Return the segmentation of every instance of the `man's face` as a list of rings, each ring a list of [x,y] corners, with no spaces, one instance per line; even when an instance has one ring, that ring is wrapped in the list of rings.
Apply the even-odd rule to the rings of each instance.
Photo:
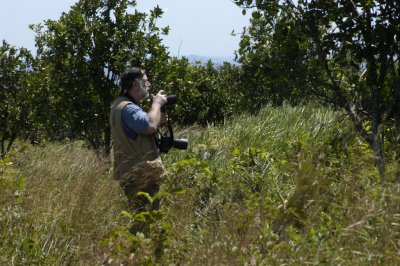
[[[138,85],[138,92],[137,94],[140,101],[146,99],[148,96],[149,98],[149,91],[151,87],[151,83],[148,80],[147,76],[145,74],[142,78],[138,79],[136,84]]]

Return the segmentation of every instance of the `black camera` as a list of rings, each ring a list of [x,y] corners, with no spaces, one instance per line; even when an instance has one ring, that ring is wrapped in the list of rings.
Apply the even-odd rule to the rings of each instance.
[[[180,149],[182,150],[186,150],[188,146],[188,140],[186,139],[174,139],[172,126],[170,125],[170,121],[168,116],[167,118],[167,123],[168,131],[164,133],[162,133],[159,129],[157,134],[156,135],[156,143],[161,153],[168,153],[168,151],[172,148]],[[161,109],[162,112],[166,113],[167,106],[169,106],[174,105],[177,101],[176,94],[171,94],[173,95],[166,95],[167,101],[166,103]]]
[[[165,105],[161,107],[161,112],[165,113],[167,108],[167,106],[171,106],[175,104],[176,104],[177,101],[176,94],[170,94],[172,95],[167,95],[166,97],[167,101]]]
[[[186,139],[174,139],[172,135],[168,136],[164,135],[160,135],[158,146],[158,149],[159,147],[161,153],[168,153],[168,151],[172,148],[174,148],[182,150],[186,150],[188,146],[188,140]]]

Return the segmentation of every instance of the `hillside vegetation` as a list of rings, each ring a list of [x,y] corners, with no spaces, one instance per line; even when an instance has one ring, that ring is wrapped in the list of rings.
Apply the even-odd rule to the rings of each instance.
[[[172,150],[162,158],[168,168],[162,194],[162,207],[160,211],[133,216],[129,211],[121,188],[111,177],[110,158],[100,158],[82,142],[47,143],[35,146],[20,142],[15,145],[14,153],[0,163],[0,265],[155,265],[297,265],[301,264],[360,265],[400,265],[400,188],[398,183],[391,182],[396,165],[387,165],[387,181],[381,185],[372,152],[352,128],[346,116],[332,110],[315,106],[295,107],[285,106],[277,108],[266,107],[256,115],[239,115],[219,126],[181,128],[176,136],[189,138],[190,145],[187,151]],[[150,232],[131,234],[129,230],[133,220],[144,218],[150,226]]]

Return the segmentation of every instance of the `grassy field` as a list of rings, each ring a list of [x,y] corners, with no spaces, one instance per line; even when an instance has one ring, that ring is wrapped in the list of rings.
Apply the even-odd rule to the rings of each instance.
[[[345,116],[331,110],[312,106],[300,107],[283,106],[279,108],[266,107],[257,116],[241,115],[220,126],[194,127],[179,130],[176,137],[187,137],[191,143],[187,151],[171,150],[163,159],[168,169],[163,187],[161,211],[134,215],[128,212],[126,201],[120,187],[111,177],[110,158],[100,158],[80,142],[64,143],[44,143],[36,147],[19,142],[12,156],[0,162],[0,265],[257,265],[400,265],[400,185],[391,181],[392,169],[389,163],[386,183],[381,185],[371,151],[355,134]],[[150,227],[150,233],[130,234],[129,229],[134,220],[145,217]]]

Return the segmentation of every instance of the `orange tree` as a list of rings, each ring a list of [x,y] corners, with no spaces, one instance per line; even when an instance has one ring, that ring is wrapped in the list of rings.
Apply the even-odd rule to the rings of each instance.
[[[176,58],[171,58],[165,71],[159,76],[161,77],[156,84],[165,90],[168,94],[175,93],[177,96],[177,102],[170,115],[173,121],[182,125],[189,125],[194,124],[207,125],[207,123],[218,123],[222,122],[227,118],[242,111],[246,110],[243,99],[242,72],[240,67],[226,62],[221,65],[216,65],[210,60],[204,64],[197,62],[190,62],[186,57],[180,59]]]
[[[136,66],[148,69],[154,76],[165,66],[169,57],[166,49],[161,42],[161,36],[168,33],[169,27],[161,29],[156,26],[157,18],[161,17],[163,11],[157,6],[148,14],[139,12],[135,9],[136,1],[120,0],[113,1],[99,0],[88,1],[80,0],[67,13],[63,13],[58,20],[45,20],[44,25],[40,24],[31,26],[36,33],[37,58],[39,63],[37,70],[44,73],[36,75],[44,77],[41,84],[36,84],[47,97],[42,99],[44,101],[41,120],[44,124],[48,136],[52,139],[82,139],[88,142],[95,150],[108,153],[111,147],[110,138],[110,127],[108,123],[108,117],[109,109],[119,90],[119,76],[126,67]]]
[[[32,69],[32,62],[33,58],[28,50],[24,48],[19,49],[9,44],[3,40],[0,50],[0,157],[4,158],[6,154],[11,150],[13,144],[17,137],[28,135],[29,131],[32,126],[32,109],[31,100],[32,96],[29,91],[29,84],[28,79]]]
[[[304,99],[314,98],[333,105],[345,111],[353,123],[360,136],[366,141],[373,151],[382,182],[385,178],[386,166],[388,162],[397,164],[396,180],[400,180],[400,148],[398,144],[400,139],[400,72],[399,63],[400,17],[400,2],[392,0],[387,1],[379,0],[301,0],[297,1],[287,0],[234,0],[246,12],[247,8],[253,10],[251,22],[241,41],[239,54],[249,76],[258,76],[262,83],[257,88],[268,97],[280,92],[282,97],[297,100],[300,96]],[[395,157],[393,162],[388,160]]]

